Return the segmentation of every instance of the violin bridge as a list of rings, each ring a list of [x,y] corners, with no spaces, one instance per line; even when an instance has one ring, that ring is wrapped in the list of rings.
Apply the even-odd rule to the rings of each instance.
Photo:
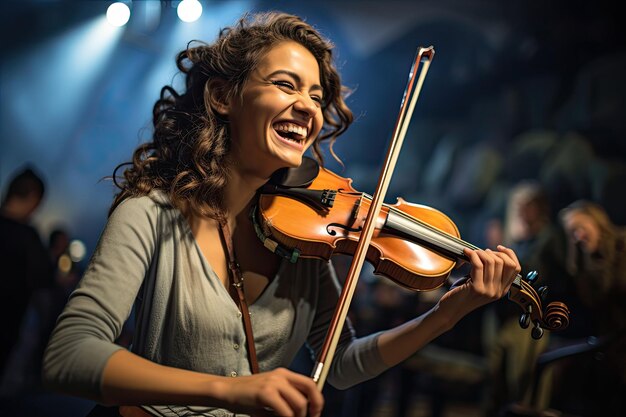
[[[322,192],[321,197],[321,201],[320,201],[325,207],[329,208],[333,207],[333,206],[337,192],[336,190],[324,189]]]

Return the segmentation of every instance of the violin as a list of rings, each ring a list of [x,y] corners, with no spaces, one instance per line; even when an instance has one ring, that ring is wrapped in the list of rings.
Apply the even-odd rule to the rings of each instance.
[[[300,168],[291,173],[291,179],[287,181],[273,180],[260,190],[258,201],[251,215],[259,236],[267,247],[294,262],[299,258],[316,258],[328,260],[335,254],[353,255],[371,203],[371,196],[353,188],[351,179],[342,177],[324,168],[320,168],[315,161],[306,158]],[[408,202],[399,197],[396,204],[384,204],[374,220],[375,228],[365,259],[374,266],[374,273],[386,277],[402,287],[416,291],[428,291],[442,286],[460,261],[468,261],[463,249],[479,249],[473,245],[460,239],[459,229],[448,216],[435,208]],[[520,324],[524,329],[534,322],[532,335],[536,340],[542,337],[543,329],[562,330],[569,324],[569,311],[564,303],[552,302],[543,307],[547,293],[547,286],[536,289],[532,286],[538,275],[533,271],[524,278],[517,276],[508,295],[509,300],[519,305],[522,310]],[[309,179],[293,179],[298,175]]]

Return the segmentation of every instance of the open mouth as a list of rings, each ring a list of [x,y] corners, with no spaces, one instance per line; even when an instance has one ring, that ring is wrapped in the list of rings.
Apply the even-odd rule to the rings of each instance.
[[[279,138],[288,143],[292,145],[295,145],[300,148],[304,146],[306,142],[308,135],[308,129],[293,123],[285,122],[274,123],[273,128]]]

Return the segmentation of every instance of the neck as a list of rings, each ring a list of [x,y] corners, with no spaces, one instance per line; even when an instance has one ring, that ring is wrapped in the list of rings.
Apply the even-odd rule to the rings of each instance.
[[[226,219],[231,233],[235,234],[239,225],[245,224],[245,220],[247,219],[250,206],[253,200],[257,189],[263,185],[270,178],[262,178],[261,176],[250,174],[238,167],[235,167],[231,169],[224,191],[224,204],[223,208],[226,213]],[[198,230],[206,225],[211,224],[211,227],[219,227],[218,221],[197,215],[187,210],[186,216],[194,235],[198,235]]]
[[[265,184],[269,178],[265,178],[234,168],[231,173],[225,191],[225,208],[227,212],[227,219],[233,231],[237,223],[237,219],[246,218],[248,214],[248,210],[258,188]]]

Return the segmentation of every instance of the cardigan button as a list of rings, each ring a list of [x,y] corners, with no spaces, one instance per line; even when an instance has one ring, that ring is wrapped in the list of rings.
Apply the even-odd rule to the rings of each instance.
[[[230,374],[231,377],[237,377],[237,375],[238,375],[236,371],[232,371]]]

